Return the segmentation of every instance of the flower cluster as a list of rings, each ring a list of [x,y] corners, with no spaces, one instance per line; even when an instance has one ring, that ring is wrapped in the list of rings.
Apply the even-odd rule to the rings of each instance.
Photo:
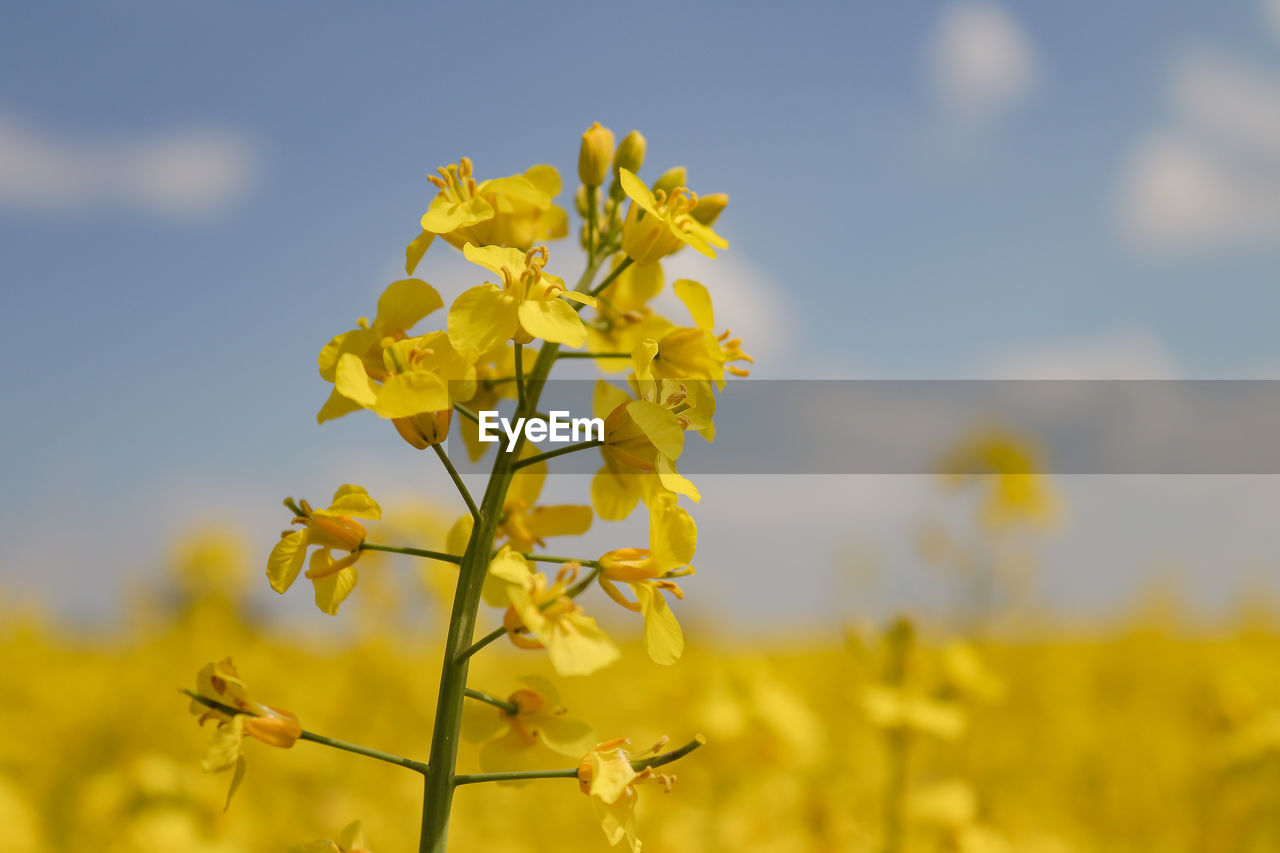
[[[579,598],[592,588],[643,620],[644,649],[655,663],[671,665],[683,655],[684,639],[673,605],[686,595],[676,579],[692,576],[698,528],[683,501],[700,501],[697,487],[677,470],[687,431],[714,440],[716,400],[731,376],[746,376],[751,359],[731,333],[718,328],[709,288],[688,278],[671,283],[688,316],[665,318],[653,308],[666,283],[663,260],[687,248],[711,258],[729,245],[712,227],[729,200],[722,193],[699,197],[687,187],[684,168],[670,169],[648,185],[638,175],[644,164],[646,141],[634,130],[615,147],[613,133],[595,124],[582,137],[574,207],[583,219],[580,238],[588,263],[575,285],[566,284],[546,243],[569,235],[568,216],[553,200],[562,187],[558,171],[545,163],[506,177],[479,180],[469,158],[439,169],[429,179],[436,190],[406,251],[405,277],[385,287],[372,320],[362,318],[323,347],[316,363],[330,391],[316,418],[322,423],[364,409],[387,421],[410,448],[435,452],[466,508],[448,535],[445,551],[371,541],[362,521],[379,521],[383,509],[361,486],[342,485],[324,511],[288,498],[294,529],[285,533],[267,560],[271,589],[284,594],[306,567],[319,609],[333,616],[357,586],[359,558],[370,552],[391,552],[449,563],[459,568],[428,763],[416,762],[302,731],[293,717],[243,700],[228,661],[215,676],[202,671],[200,693],[230,740],[246,733],[283,747],[300,737],[410,767],[427,777],[421,850],[442,850],[454,788],[474,781],[521,782],[549,776],[535,766],[542,751],[580,759],[579,766],[549,777],[573,775],[599,806],[601,823],[610,845],[626,840],[639,851],[633,813],[638,783],[657,780],[668,790],[674,778],[652,771],[702,744],[700,738],[666,756],[628,754],[623,740],[596,742],[590,727],[566,715],[552,683],[532,677],[504,700],[467,684],[467,660],[503,636],[517,648],[546,653],[552,669],[562,677],[590,675],[620,659],[622,653]],[[495,451],[488,486],[477,503],[444,448],[454,428],[473,463],[490,448],[476,434],[477,412],[514,403],[516,418],[535,417],[542,388],[560,358],[593,358],[606,376],[621,374],[622,383],[601,379],[589,404],[603,423],[603,435],[571,447],[543,452],[523,433],[507,451]],[[630,516],[643,502],[648,516],[648,541],[615,548],[593,559],[546,555],[547,540],[586,533],[596,518],[613,522]],[[578,450],[599,452],[602,464],[591,483],[589,504],[542,505],[538,502],[549,467],[557,456]],[[475,271],[475,283],[447,304],[434,287],[413,275],[437,237],[460,252]],[[457,774],[457,734],[483,743],[480,774]],[[365,848],[358,825],[336,842],[318,842],[304,849],[350,851]],[[492,608],[495,630],[477,639],[475,629],[482,604]],[[421,328],[435,314],[436,328]]]

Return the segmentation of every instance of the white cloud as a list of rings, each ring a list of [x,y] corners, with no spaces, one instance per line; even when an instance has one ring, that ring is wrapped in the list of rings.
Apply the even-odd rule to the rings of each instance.
[[[1179,378],[1180,373],[1172,355],[1158,337],[1146,331],[1136,330],[1116,332],[1095,338],[1039,343],[1022,348],[1010,348],[979,362],[975,375],[985,379],[1018,380],[1152,380]]]
[[[1173,118],[1167,128],[1145,135],[1135,146],[1125,170],[1119,197],[1119,220],[1124,236],[1138,249],[1167,253],[1280,243],[1280,75],[1219,53],[1201,53],[1182,57],[1173,68],[1167,88]]]
[[[929,57],[935,91],[950,119],[970,128],[982,127],[997,119],[1027,96],[1033,89],[1039,76],[1036,52],[1026,34],[1014,19],[997,5],[985,2],[953,3],[944,13],[930,50]]]
[[[58,212],[112,205],[131,207],[158,215],[192,215],[220,210],[243,195],[252,183],[254,168],[254,147],[243,135],[223,130],[193,128],[122,141],[73,140],[37,130],[0,112],[0,207]]]
[[[1264,13],[1267,17],[1277,40],[1280,40],[1280,0],[1263,0]]]

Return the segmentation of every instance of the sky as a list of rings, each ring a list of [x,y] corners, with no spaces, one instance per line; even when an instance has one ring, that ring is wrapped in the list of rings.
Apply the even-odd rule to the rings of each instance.
[[[451,498],[434,470],[369,418],[314,425],[326,388],[313,367],[318,347],[370,310],[398,269],[432,191],[425,175],[465,154],[486,177],[549,161],[572,188],[579,133],[593,121],[646,134],[650,179],[669,165],[687,165],[692,188],[733,197],[718,228],[733,244],[713,265],[680,255],[668,271],[707,282],[720,319],[744,337],[760,378],[1268,378],[1280,372],[1280,292],[1280,1],[1119,0],[1102,5],[1037,2],[643,4],[137,3],[23,4],[7,11],[0,32],[0,260],[4,377],[0,585],[74,615],[108,613],[122,583],[151,573],[186,526],[217,520],[240,524],[265,548],[286,520],[278,502],[286,494],[325,496],[341,481]],[[926,583],[896,556],[933,490],[930,482],[819,479],[712,485],[699,509],[701,563],[723,567],[703,605],[726,622],[803,622],[830,603],[843,553],[873,553],[891,569],[884,596],[906,605],[927,599]],[[1045,596],[1066,608],[1123,600],[1171,563],[1182,564],[1200,599],[1222,598],[1271,565],[1278,543],[1267,519],[1280,485],[1258,476],[1237,482],[1083,480],[1072,487],[1072,530],[1046,546]],[[464,262],[439,245],[418,271],[449,299],[470,283]],[[745,518],[787,530],[814,527],[802,548],[776,541],[743,543]],[[814,582],[775,589],[769,566],[806,564]],[[825,508],[792,517],[813,493]]]

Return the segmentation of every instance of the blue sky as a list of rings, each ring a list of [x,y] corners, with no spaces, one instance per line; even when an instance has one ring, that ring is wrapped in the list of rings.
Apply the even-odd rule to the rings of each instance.
[[[166,539],[199,514],[234,519],[268,540],[284,493],[324,494],[365,467],[392,482],[423,465],[368,420],[316,427],[312,415],[326,393],[312,360],[321,344],[373,308],[431,196],[425,174],[466,154],[487,177],[550,161],[572,183],[578,134],[593,120],[649,138],[648,174],[685,164],[694,190],[731,193],[722,229],[734,244],[718,271],[705,274],[726,318],[762,356],[759,376],[955,376],[959,375],[1260,376],[1280,370],[1276,285],[1280,250],[1280,3],[1129,0],[1114,3],[712,4],[177,4],[156,2],[26,4],[7,11],[0,33],[0,239],[6,399],[0,533],[16,545],[0,563],[0,581],[91,610],[126,573],[156,564]],[[466,283],[460,263],[437,246],[419,272],[449,296]]]

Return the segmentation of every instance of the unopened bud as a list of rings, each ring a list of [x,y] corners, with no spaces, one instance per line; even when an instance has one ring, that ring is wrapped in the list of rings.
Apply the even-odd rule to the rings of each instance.
[[[685,167],[676,167],[669,170],[659,177],[652,187],[654,193],[661,191],[669,196],[675,188],[687,186],[687,171]]]
[[[575,208],[580,217],[585,219],[589,214],[589,202],[587,196],[587,189],[585,185],[580,185],[574,197]]]
[[[612,174],[616,181],[620,168],[624,168],[634,173],[638,173],[644,162],[646,150],[646,140],[638,131],[633,130],[624,137],[614,153],[612,167]]]
[[[691,214],[695,220],[705,225],[710,226],[717,220],[729,201],[729,196],[724,193],[714,193],[698,197],[698,202]]]
[[[611,159],[614,153],[614,137],[611,131],[596,122],[582,135],[578,169],[580,179],[585,186],[596,187],[601,185],[609,173]]]
[[[452,409],[446,409],[441,411],[421,413],[409,417],[392,419],[393,425],[404,440],[416,449],[422,450],[442,442],[448,437],[452,413]]]

